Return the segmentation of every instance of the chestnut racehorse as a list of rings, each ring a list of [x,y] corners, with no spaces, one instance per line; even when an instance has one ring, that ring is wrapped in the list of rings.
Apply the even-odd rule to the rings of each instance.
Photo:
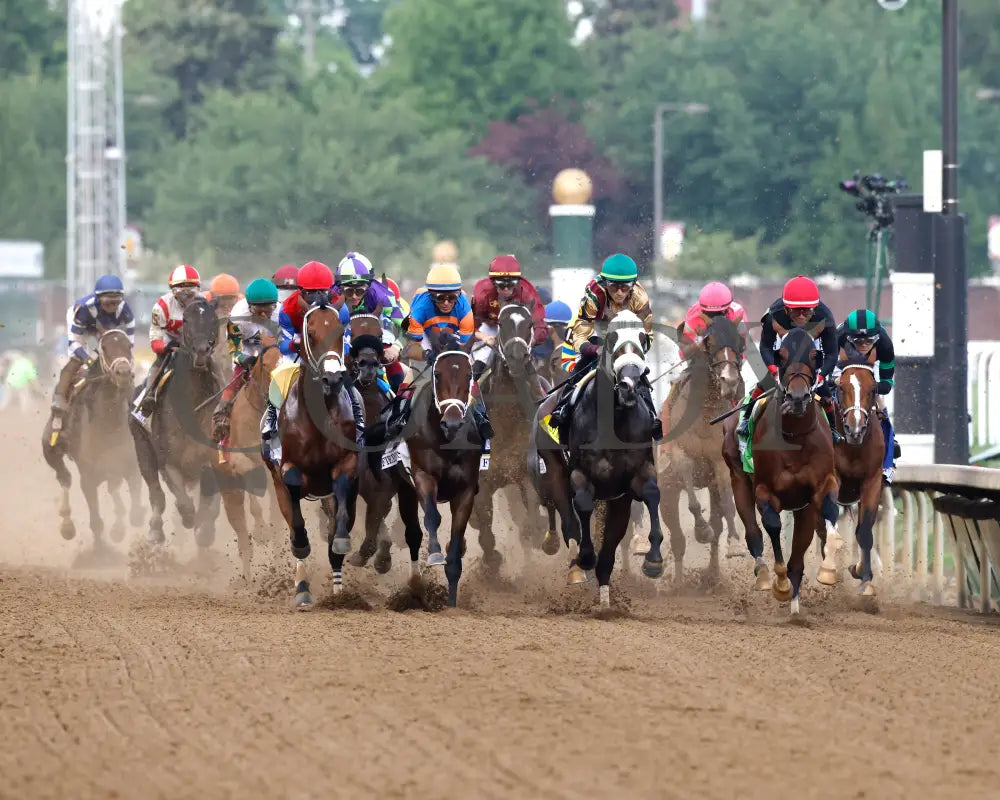
[[[730,469],[732,488],[738,512],[745,526],[747,546],[754,559],[758,588],[768,589],[767,567],[763,558],[763,538],[756,519],[755,508],[759,510],[774,553],[774,580],[771,590],[779,601],[791,601],[791,614],[799,614],[799,592],[804,570],[804,558],[819,520],[824,518],[828,532],[834,528],[837,518],[836,495],[838,484],[835,470],[832,437],[826,417],[813,395],[820,356],[811,337],[804,329],[796,328],[785,333],[778,353],[779,377],[777,388],[756,422],[752,438],[753,476],[744,472],[735,430],[739,415],[735,414],[726,419],[723,452]],[[795,520],[791,555],[786,566],[782,552],[780,512],[784,509],[793,511]],[[833,561],[828,552],[823,568],[829,569]]]

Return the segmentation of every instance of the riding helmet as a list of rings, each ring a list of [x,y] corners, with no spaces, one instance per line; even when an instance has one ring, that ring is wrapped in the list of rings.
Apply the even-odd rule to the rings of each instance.
[[[183,264],[174,268],[171,272],[168,280],[168,284],[170,288],[182,285],[193,285],[199,288],[201,283],[199,272],[192,266]]]
[[[362,284],[367,285],[371,283],[373,271],[372,265],[369,259],[361,253],[349,252],[340,262],[336,270],[335,282],[339,286]]]
[[[124,287],[122,281],[118,276],[110,274],[106,274],[101,276],[96,280],[94,292],[97,296],[104,294],[124,294]]]
[[[501,255],[494,258],[491,262],[489,266],[488,274],[490,278],[505,277],[521,277],[522,274],[519,262],[515,256],[511,255]]]
[[[456,264],[438,263],[431,266],[426,279],[425,284],[428,291],[437,292],[460,291],[462,287],[461,275]]]
[[[603,262],[600,274],[600,278],[614,282],[622,282],[635,281],[638,276],[638,270],[635,261],[630,257],[620,252],[609,257]]]
[[[572,315],[572,311],[569,305],[561,301],[556,300],[545,306],[545,322],[552,324],[567,324],[571,321]]]
[[[282,288],[293,289],[297,286],[297,282],[299,269],[296,265],[288,264],[280,267],[274,274],[272,279],[275,285]]]
[[[220,273],[211,280],[209,290],[214,297],[223,296],[238,296],[240,293],[240,288],[239,281],[232,275],[225,273]]]
[[[730,308],[733,301],[732,292],[725,284],[717,281],[713,281],[705,285],[700,291],[698,301],[703,311],[708,312],[725,312]]]
[[[865,338],[876,336],[879,332],[879,323],[877,317],[874,312],[868,309],[857,309],[848,314],[846,320],[846,326],[847,330],[852,337]]]
[[[263,278],[257,278],[247,286],[245,298],[248,304],[255,305],[266,305],[278,303],[278,290],[273,282]]]
[[[301,289],[307,291],[330,289],[333,285],[333,274],[327,265],[317,261],[310,261],[303,265],[300,270],[298,276],[298,284]]]
[[[807,277],[799,275],[791,279],[785,284],[782,295],[782,303],[789,308],[816,308],[820,301],[819,289],[815,282]]]

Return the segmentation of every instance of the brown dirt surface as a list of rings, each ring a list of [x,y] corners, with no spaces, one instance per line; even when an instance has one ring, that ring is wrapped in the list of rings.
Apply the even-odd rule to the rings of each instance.
[[[995,733],[1000,635],[997,619],[882,598],[876,608],[862,607],[844,586],[832,591],[811,584],[803,595],[805,622],[796,625],[769,595],[752,591],[747,561],[727,560],[722,582],[709,591],[615,573],[611,615],[594,614],[595,584],[566,587],[564,557],[522,556],[519,543],[510,544],[499,589],[473,570],[479,552],[473,531],[458,611],[438,612],[425,585],[403,597],[408,571],[404,551],[394,548],[392,573],[345,569],[345,601],[331,600],[325,549],[318,535],[310,563],[317,606],[309,615],[291,612],[287,553],[261,546],[257,577],[251,586],[233,577],[231,531],[221,521],[216,546],[224,567],[194,570],[191,534],[167,520],[180,567],[149,576],[131,576],[124,555],[142,533],[131,529],[107,568],[73,568],[91,542],[78,492],[73,495],[78,540],[64,543],[59,534],[56,483],[39,456],[40,418],[6,420],[0,433],[8,458],[1,469],[6,505],[0,529],[0,797],[414,797],[719,797],[987,797],[1000,788],[1000,741]]]

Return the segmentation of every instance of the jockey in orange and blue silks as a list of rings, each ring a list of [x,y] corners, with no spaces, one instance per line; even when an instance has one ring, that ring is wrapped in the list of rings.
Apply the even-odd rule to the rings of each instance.
[[[452,264],[436,264],[431,267],[425,282],[425,291],[417,293],[411,304],[408,328],[405,335],[414,343],[419,343],[423,350],[425,360],[431,363],[434,357],[431,343],[425,335],[426,330],[449,331],[455,334],[461,344],[467,343],[474,333],[474,316],[469,300],[462,290],[461,276],[457,266]],[[481,439],[487,444],[494,434],[477,382],[473,379],[473,394],[475,401],[471,407],[475,423]]]

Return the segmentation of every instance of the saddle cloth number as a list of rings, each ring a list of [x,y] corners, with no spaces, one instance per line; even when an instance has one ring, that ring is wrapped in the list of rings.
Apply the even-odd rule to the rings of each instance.
[[[396,442],[386,449],[381,458],[382,469],[385,470],[390,468],[399,463],[401,459],[401,455],[399,452],[399,443]]]
[[[481,455],[480,460],[479,471],[487,471],[489,467],[490,463],[491,454],[488,452]]]

